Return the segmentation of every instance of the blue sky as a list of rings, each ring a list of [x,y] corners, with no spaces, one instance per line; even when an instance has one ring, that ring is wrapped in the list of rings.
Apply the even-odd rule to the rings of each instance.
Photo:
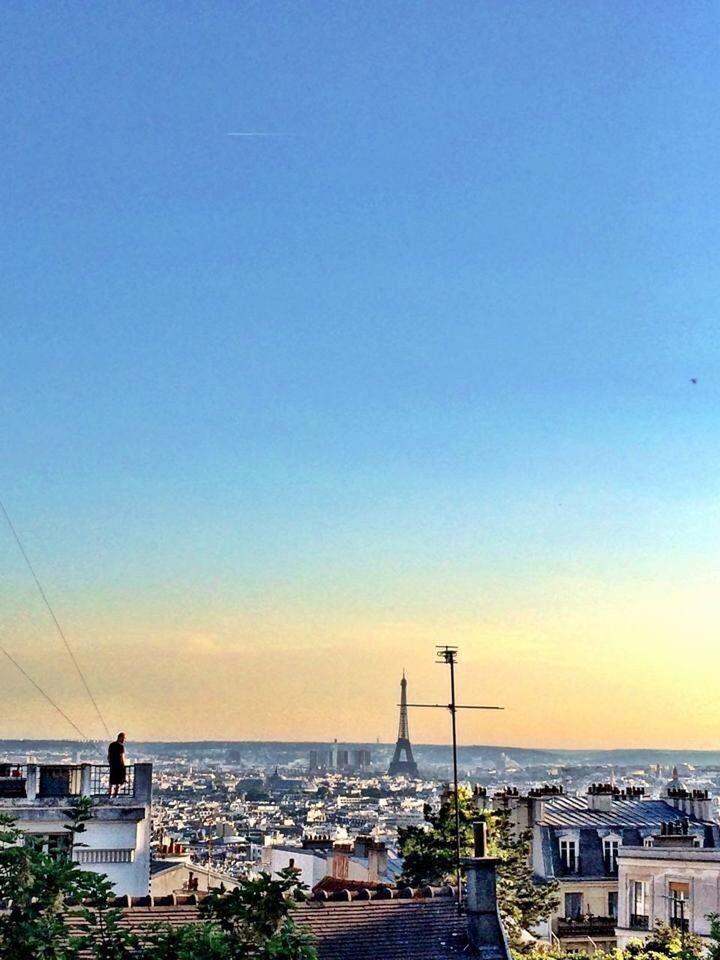
[[[324,635],[328,650],[347,654],[337,634],[366,637],[371,667],[394,672],[421,642],[408,623],[463,624],[470,658],[481,659],[483,616],[543,606],[552,577],[595,578],[627,596],[634,582],[691,585],[716,577],[718,550],[718,156],[720,144],[720,10],[709,3],[372,3],[6,4],[2,34],[2,348],[0,352],[0,491],[84,656],[102,664],[132,630],[158,630],[168,644],[187,629],[245,645],[265,636],[268,672],[277,669],[268,623],[280,619],[284,637]],[[1,569],[9,637],[42,668],[53,641],[6,536]],[[377,621],[403,624],[387,658],[373,648]],[[30,729],[34,717],[7,713],[7,732]],[[232,131],[266,131],[274,137],[229,137]]]

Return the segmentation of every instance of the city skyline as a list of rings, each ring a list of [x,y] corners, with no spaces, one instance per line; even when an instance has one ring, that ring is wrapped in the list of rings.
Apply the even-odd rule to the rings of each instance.
[[[504,713],[460,718],[460,742],[528,746],[714,748],[718,729],[720,505],[717,155],[720,147],[718,11],[701,4],[607,3],[600,7],[550,0],[541,4],[215,4],[206,9],[7,5],[5,19],[2,181],[3,336],[0,351],[0,493],[110,727],[135,739],[235,739],[394,740],[398,680],[404,666],[415,698],[443,701],[448,678],[434,662],[435,643],[459,645],[459,698],[505,705]],[[105,736],[9,532],[0,517],[1,643],[89,736]],[[0,737],[70,736],[71,730],[10,663],[0,666]],[[412,742],[447,743],[447,717],[417,710],[409,715]]]

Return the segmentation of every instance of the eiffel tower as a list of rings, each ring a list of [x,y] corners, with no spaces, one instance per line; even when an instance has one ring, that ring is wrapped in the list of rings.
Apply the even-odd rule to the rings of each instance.
[[[407,707],[407,683],[404,670],[401,682],[401,693],[398,737],[394,753],[388,772],[390,776],[402,775],[418,778],[418,769],[413,757],[409,734]]]

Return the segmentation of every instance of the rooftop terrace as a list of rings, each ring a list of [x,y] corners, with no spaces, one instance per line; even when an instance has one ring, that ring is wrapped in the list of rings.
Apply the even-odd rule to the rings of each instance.
[[[67,765],[47,764],[16,764],[0,762],[0,810],[58,806],[81,797],[90,797],[98,804],[150,804],[152,790],[152,763],[131,764],[126,767],[126,782],[119,787],[117,799],[109,797],[109,766],[105,764],[93,764],[87,763]]]

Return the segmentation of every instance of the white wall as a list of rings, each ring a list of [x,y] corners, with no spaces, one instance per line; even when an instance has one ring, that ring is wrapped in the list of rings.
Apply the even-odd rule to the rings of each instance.
[[[292,858],[294,868],[300,870],[300,881],[311,889],[328,874],[330,867],[330,860],[320,856],[312,851],[304,850],[300,848],[292,850],[270,847],[269,862],[270,872],[274,875],[289,866]]]
[[[710,924],[706,916],[713,912],[720,912],[720,850],[668,849],[660,851],[656,848],[638,849],[627,849],[619,859],[619,897],[618,946],[622,947],[629,941],[643,936],[642,932],[629,931],[629,884],[631,880],[646,881],[648,894],[647,905],[650,929],[657,919],[666,924],[669,918],[669,884],[674,881],[689,884],[690,890],[687,914],[691,931],[701,936],[709,936]]]

